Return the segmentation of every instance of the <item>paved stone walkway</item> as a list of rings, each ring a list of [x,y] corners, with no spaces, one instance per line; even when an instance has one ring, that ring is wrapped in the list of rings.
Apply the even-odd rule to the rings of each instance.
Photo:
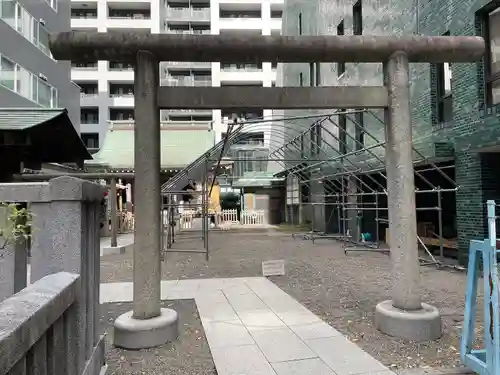
[[[356,374],[373,375],[393,375],[391,371],[310,311],[270,281],[262,277],[249,277],[251,278],[198,279],[162,281],[162,299],[195,299],[217,371],[218,375],[352,375]],[[101,284],[101,303],[120,302],[131,302],[133,295],[133,286],[131,282]]]

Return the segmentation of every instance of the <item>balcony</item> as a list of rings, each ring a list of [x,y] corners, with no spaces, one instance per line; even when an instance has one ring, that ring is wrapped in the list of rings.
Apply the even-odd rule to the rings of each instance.
[[[181,86],[210,87],[212,84],[211,78],[201,79],[196,79],[192,76],[180,77],[179,78],[170,76],[171,77],[166,77],[161,79],[161,86]]]
[[[83,64],[79,63],[72,63],[71,65],[71,69],[74,70],[87,70],[85,71],[92,70],[97,71],[98,67],[98,63],[96,62],[92,63]]]
[[[172,130],[184,130],[187,128],[191,130],[212,130],[212,123],[208,121],[176,121],[162,120],[161,123],[161,128]]]
[[[178,62],[172,61],[174,62],[161,62],[160,65],[162,70],[164,71],[167,69],[187,70],[198,69],[211,69],[211,63],[209,62]]]
[[[106,23],[107,28],[117,29],[130,28],[151,28],[151,17],[150,12],[116,11],[118,10],[110,11]]]
[[[97,10],[72,10],[71,15],[71,19],[97,19]]]
[[[71,69],[71,79],[78,82],[81,81],[97,81],[98,77],[98,66],[96,62],[92,64],[72,64]]]
[[[97,18],[71,18],[71,28],[74,29],[97,29],[99,25]]]
[[[211,34],[211,30],[199,29],[178,29],[166,28],[163,33],[171,34],[175,34],[194,35],[209,35]]]
[[[187,8],[173,7],[166,7],[165,15],[166,19],[170,20],[175,19],[175,20],[192,21],[205,21],[210,22],[210,8],[195,8],[191,7]]]
[[[140,8],[149,7],[150,5],[150,0],[107,0],[108,5],[113,7],[118,6],[122,6],[126,4],[129,8],[136,7],[142,7]]]
[[[221,72],[262,72],[262,66],[260,66],[256,64],[221,64]]]
[[[118,93],[114,94],[110,94],[109,96],[112,100],[111,106],[114,107],[125,107],[127,108],[134,107],[134,95],[132,94],[121,94]]]
[[[110,71],[133,71],[134,68],[132,64],[123,63],[115,62],[111,61],[113,62],[109,62],[108,69]]]
[[[219,21],[219,28],[222,30],[262,30],[263,26],[263,22],[261,18],[248,18],[243,17],[239,18],[221,18]]]
[[[109,81],[122,82],[133,82],[134,78],[134,73],[133,66],[125,64],[113,62],[110,62],[108,66],[108,71],[106,74],[106,76]]]
[[[222,70],[221,68],[220,77],[221,85],[224,85],[224,83],[228,83],[236,85],[249,85],[262,84],[266,76],[262,70],[255,70],[251,71],[245,70]]]
[[[86,82],[88,83],[79,83],[81,89],[80,96],[80,105],[83,106],[95,106],[99,104],[94,101],[98,99],[98,84],[95,82],[90,83]]]
[[[81,92],[80,95],[81,98],[90,98],[95,97],[99,94],[96,92]]]
[[[98,125],[99,122],[97,118],[81,118],[81,122],[80,120],[81,125]]]
[[[212,122],[213,111],[211,110],[184,109],[167,109],[160,111],[162,121],[180,121],[178,122],[191,121]]]
[[[134,107],[134,88],[133,84],[109,84],[109,96],[112,100],[111,107]]]

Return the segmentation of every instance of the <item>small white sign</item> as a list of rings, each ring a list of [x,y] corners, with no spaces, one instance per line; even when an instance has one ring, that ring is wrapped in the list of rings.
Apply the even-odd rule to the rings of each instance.
[[[284,260],[271,260],[269,261],[262,261],[262,272],[264,277],[271,276],[281,276],[285,275],[285,267]]]

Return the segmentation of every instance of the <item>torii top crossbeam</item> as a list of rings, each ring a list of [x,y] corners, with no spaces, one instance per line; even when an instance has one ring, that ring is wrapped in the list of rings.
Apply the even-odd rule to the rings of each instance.
[[[55,60],[71,60],[80,62],[100,60],[134,62],[138,51],[142,50],[154,53],[159,61],[179,61],[204,62],[229,61],[235,63],[268,62],[288,62],[292,63],[307,62],[385,62],[394,52],[405,52],[410,62],[470,62],[479,60],[485,51],[484,38],[471,36],[337,36],[273,36],[251,35],[244,36],[224,35],[179,35],[121,31],[104,33],[85,31],[57,32],[51,36],[50,48]]]

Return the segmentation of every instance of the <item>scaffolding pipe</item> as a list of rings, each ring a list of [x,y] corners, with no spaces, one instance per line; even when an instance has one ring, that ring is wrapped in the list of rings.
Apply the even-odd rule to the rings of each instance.
[[[344,142],[343,142],[335,135],[327,129],[322,129],[328,134],[339,142],[340,145],[341,141],[343,145],[347,146],[348,145]],[[383,186],[371,176],[370,175],[366,175],[369,179],[377,185],[381,187]],[[357,167],[349,158],[345,158],[343,155],[342,160],[346,159],[349,163],[355,167]],[[366,151],[375,156],[375,155],[371,150],[369,147]],[[368,186],[362,180],[358,179],[362,184]],[[336,125],[332,120],[328,119],[332,124]],[[345,132],[346,135],[352,138],[346,131]],[[373,191],[373,190],[370,186],[369,189]],[[327,143],[329,146],[333,148],[332,146]],[[354,174],[352,176],[356,178]],[[340,164],[343,166],[343,163]]]
[[[441,198],[442,198],[440,189],[437,191],[438,209],[438,225],[439,237],[440,257],[442,261],[444,258],[444,247],[442,231],[443,231],[442,212],[442,202]]]
[[[420,193],[437,193],[439,190],[441,193],[450,192],[456,192],[459,188],[443,189],[439,188],[441,189],[429,190],[415,190],[415,193],[419,194]],[[357,193],[347,194],[350,196],[362,196],[381,195],[387,195],[387,193],[385,192],[366,192],[364,193]],[[330,195],[323,195],[321,196],[328,197],[333,197],[342,195],[340,194],[332,194]]]

